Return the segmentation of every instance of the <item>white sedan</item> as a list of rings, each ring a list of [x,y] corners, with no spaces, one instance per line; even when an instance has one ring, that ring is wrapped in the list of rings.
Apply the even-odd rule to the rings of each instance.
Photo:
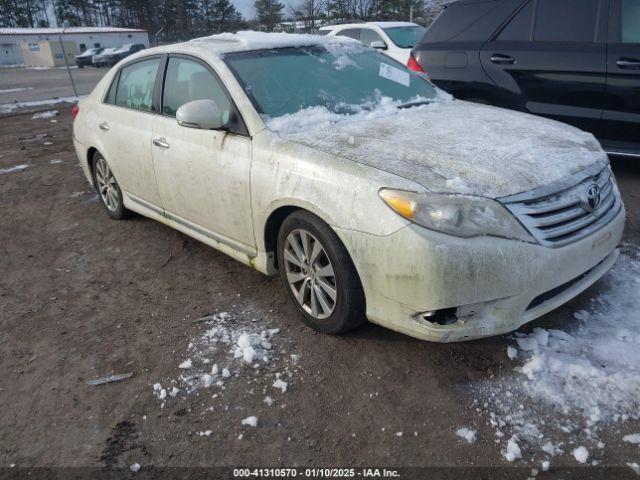
[[[367,22],[340,24],[321,27],[318,33],[322,35],[336,36],[344,36],[358,40],[365,45],[379,50],[386,55],[405,65],[409,60],[411,50],[421,39],[426,29],[421,26],[411,22],[400,22],[381,21],[377,22]]]
[[[454,100],[420,76],[355,41],[333,37],[241,32],[146,50],[121,61],[101,81],[93,92],[74,108],[74,144],[84,172],[99,193],[108,214],[118,220],[133,211],[169,225],[266,274],[280,274],[287,293],[307,324],[324,333],[341,333],[369,320],[416,337],[436,341],[462,340],[509,332],[568,301],[601,277],[615,262],[626,215],[605,153],[591,135],[547,119]]]

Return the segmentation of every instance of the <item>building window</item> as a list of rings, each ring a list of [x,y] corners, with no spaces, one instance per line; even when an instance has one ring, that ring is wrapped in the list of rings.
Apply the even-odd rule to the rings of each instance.
[[[86,44],[83,43],[79,45],[80,49],[81,53],[82,52],[86,51],[87,47],[86,48]]]
[[[38,44],[36,43],[29,43],[28,46],[30,51],[39,51],[40,49]]]
[[[100,48],[100,46],[101,46],[99,42],[98,43],[94,43],[94,47],[96,48]]]

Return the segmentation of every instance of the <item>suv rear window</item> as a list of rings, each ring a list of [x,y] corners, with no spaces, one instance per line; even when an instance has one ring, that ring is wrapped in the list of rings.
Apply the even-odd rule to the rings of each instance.
[[[594,42],[599,0],[537,0],[536,16],[534,30],[534,40],[545,42]]]
[[[640,43],[640,0],[622,0],[621,5],[621,43]]]
[[[447,7],[443,11],[434,22],[430,25],[420,43],[431,43],[448,41],[454,39],[463,41],[486,40],[482,31],[477,38],[473,31],[470,27],[478,22],[486,15],[500,6],[500,2],[494,1],[480,1],[475,3],[454,3]]]

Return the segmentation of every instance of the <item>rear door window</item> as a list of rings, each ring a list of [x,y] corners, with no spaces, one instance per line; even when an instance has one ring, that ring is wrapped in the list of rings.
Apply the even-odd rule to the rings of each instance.
[[[640,0],[621,0],[621,43],[640,43]]]
[[[137,62],[122,68],[119,79],[115,100],[116,105],[143,111],[153,111],[153,94],[156,77],[160,62],[160,58],[154,58]]]
[[[542,42],[594,42],[599,0],[537,0],[536,14],[534,30],[534,40]]]
[[[358,40],[360,40],[360,29],[347,29],[339,31],[336,35],[339,36],[344,36],[352,38]]]

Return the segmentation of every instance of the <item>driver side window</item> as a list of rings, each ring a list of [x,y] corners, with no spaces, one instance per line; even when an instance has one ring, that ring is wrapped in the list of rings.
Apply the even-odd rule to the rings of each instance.
[[[381,42],[386,44],[381,36],[376,32],[370,29],[362,28],[360,36],[360,40],[364,45],[369,46],[374,42]]]

